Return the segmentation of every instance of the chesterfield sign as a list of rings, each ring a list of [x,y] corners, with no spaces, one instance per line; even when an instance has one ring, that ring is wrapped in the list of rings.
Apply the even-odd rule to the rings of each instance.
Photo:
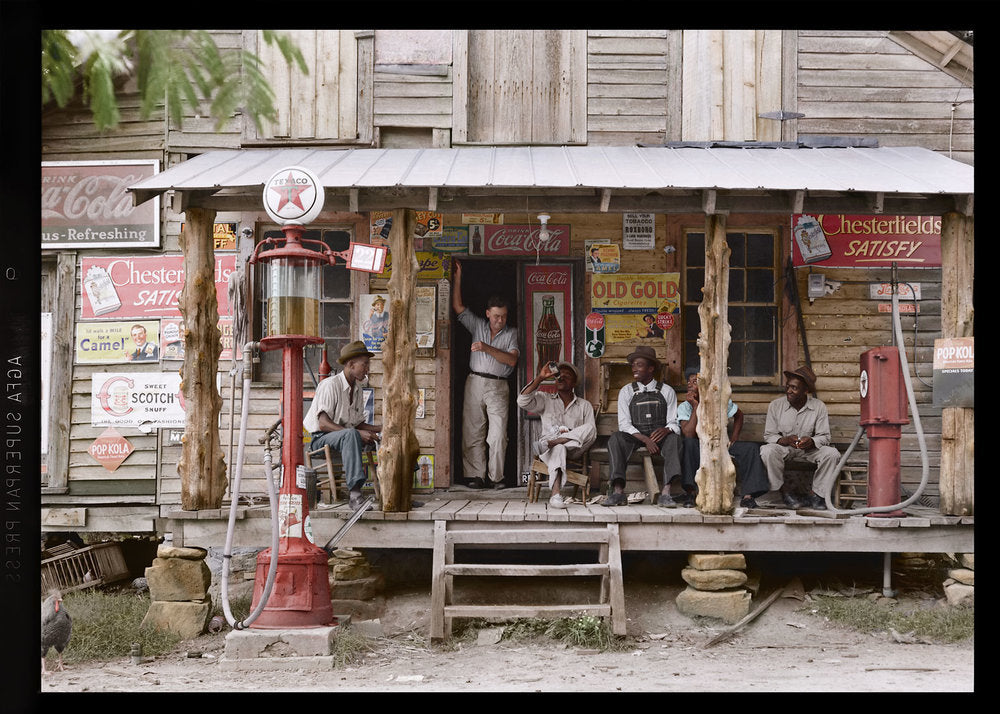
[[[42,249],[65,248],[159,247],[159,200],[151,200],[135,207],[127,187],[158,173],[158,162],[154,160],[135,161],[41,162],[41,245]]]

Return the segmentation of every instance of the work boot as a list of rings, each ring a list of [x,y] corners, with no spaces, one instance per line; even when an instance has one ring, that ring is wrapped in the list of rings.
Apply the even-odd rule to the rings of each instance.
[[[485,482],[481,477],[477,477],[470,480],[468,484],[468,488],[473,489],[484,489],[487,487]]]
[[[352,490],[349,495],[349,507],[351,511],[357,511],[362,505],[364,500],[360,491],[356,492]]]
[[[678,506],[678,502],[674,500],[670,494],[661,493],[657,500],[656,505],[663,507],[670,508],[674,508]]]
[[[824,498],[814,493],[810,493],[808,497],[807,507],[816,510],[826,510],[827,508],[826,503]]]
[[[797,509],[802,508],[804,504],[801,501],[791,494],[787,492],[781,492],[782,499],[785,506],[791,509]]]

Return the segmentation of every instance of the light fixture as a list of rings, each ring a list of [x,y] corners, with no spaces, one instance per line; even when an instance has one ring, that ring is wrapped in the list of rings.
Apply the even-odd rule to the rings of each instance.
[[[537,217],[541,225],[538,234],[538,238],[540,242],[547,242],[551,236],[547,227],[547,222],[550,217],[548,214],[539,214]]]

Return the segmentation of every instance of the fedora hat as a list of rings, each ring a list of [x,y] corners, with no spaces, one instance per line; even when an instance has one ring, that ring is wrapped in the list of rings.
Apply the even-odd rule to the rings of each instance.
[[[371,357],[375,355],[367,349],[362,340],[357,340],[346,345],[342,348],[338,360],[341,365],[345,364],[350,360],[357,357]]]
[[[652,347],[644,345],[640,345],[631,353],[627,357],[627,361],[630,365],[635,358],[642,357],[655,364],[657,368],[661,368],[661,363],[657,357],[655,351]]]
[[[805,382],[808,390],[811,394],[816,394],[816,375],[810,367],[803,365],[792,371],[784,371],[785,378],[798,378]]]
[[[570,370],[574,375],[576,381],[579,382],[579,372],[576,366],[570,362],[566,361],[562,361],[558,363],[557,368],[562,368],[564,367]]]

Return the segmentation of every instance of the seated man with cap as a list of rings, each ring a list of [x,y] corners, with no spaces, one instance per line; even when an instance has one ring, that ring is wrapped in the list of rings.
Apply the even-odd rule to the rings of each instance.
[[[785,371],[786,384],[785,389],[786,396],[776,399],[769,404],[766,417],[764,435],[765,443],[760,450],[760,456],[766,468],[771,490],[779,491],[786,506],[793,508],[809,507],[816,509],[826,509],[825,496],[830,493],[837,475],[836,468],[841,455],[831,444],[831,435],[827,406],[816,397],[816,376],[808,366],[802,366],[793,371]],[[804,504],[786,489],[784,482],[785,465],[792,460],[816,464],[816,469],[811,492]]]
[[[567,458],[578,459],[587,451],[596,439],[596,428],[593,405],[574,394],[579,376],[577,368],[571,363],[563,361],[558,363],[556,372],[551,369],[551,363],[542,364],[535,378],[521,390],[516,401],[520,408],[539,414],[541,419],[541,436],[533,447],[539,458],[545,463],[549,473],[551,493],[549,505],[556,508],[566,508],[565,503],[560,493],[566,469]],[[556,376],[556,394],[538,391],[541,381]]]
[[[312,434],[310,450],[315,450],[327,445],[340,453],[349,492],[349,506],[353,511],[362,505],[362,487],[367,477],[362,465],[362,451],[375,447],[382,426],[365,423],[363,387],[366,382],[372,353],[367,350],[363,342],[359,340],[342,347],[338,361],[343,367],[343,371],[320,382],[308,411],[303,420],[303,427]]]
[[[625,493],[627,464],[634,450],[639,447],[646,447],[651,455],[660,454],[663,458],[663,487],[655,504],[666,507],[674,507],[678,505],[670,495],[670,483],[681,476],[679,453],[680,445],[679,426],[677,420],[677,398],[673,388],[654,377],[663,369],[651,346],[639,346],[627,358],[635,381],[620,388],[617,405],[619,430],[612,433],[608,441],[608,450],[612,491],[602,505],[627,505],[627,497]]]
[[[739,441],[744,420],[744,413],[730,398],[727,408],[727,417],[733,423],[728,451],[734,462],[742,496],[740,507],[757,508],[756,497],[769,491],[769,483],[760,456],[760,446],[755,442]],[[696,473],[700,466],[700,442],[697,432],[699,396],[698,377],[699,371],[696,366],[685,370],[687,393],[685,400],[679,404],[677,412],[682,438],[682,484],[686,492],[697,494]]]

